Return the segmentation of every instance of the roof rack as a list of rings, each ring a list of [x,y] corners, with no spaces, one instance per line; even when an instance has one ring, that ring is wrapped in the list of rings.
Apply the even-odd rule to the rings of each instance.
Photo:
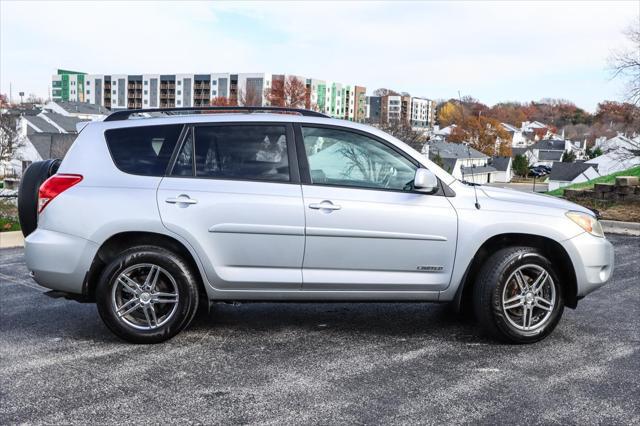
[[[170,108],[131,109],[113,112],[106,117],[103,121],[120,121],[129,119],[134,114],[154,113],[159,112],[171,114],[185,112],[204,112],[208,111],[229,112],[242,112],[246,113],[265,112],[290,113],[295,113],[304,116],[314,117],[331,118],[330,116],[319,112],[303,109],[296,108],[276,107],[269,106],[261,107],[229,106],[211,106],[209,107],[192,107]]]

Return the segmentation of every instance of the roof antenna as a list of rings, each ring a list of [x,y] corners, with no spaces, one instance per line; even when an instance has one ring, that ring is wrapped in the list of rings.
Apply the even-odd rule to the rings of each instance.
[[[468,183],[472,186],[474,190],[475,204],[476,209],[480,209],[481,207],[478,200],[476,184],[475,182],[466,182]],[[464,109],[462,103],[461,95],[459,89],[458,91],[459,100],[459,104],[461,115],[462,121],[464,121]],[[469,145],[467,143],[468,158],[471,158],[471,153]],[[463,179],[464,182],[464,173],[462,173]],[[474,178],[474,173],[472,173],[472,178]],[[462,165],[461,167],[461,172],[462,170]]]

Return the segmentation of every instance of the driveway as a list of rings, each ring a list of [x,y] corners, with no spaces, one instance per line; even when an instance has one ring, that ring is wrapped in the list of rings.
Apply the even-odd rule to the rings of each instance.
[[[101,323],[94,305],[49,298],[29,279],[21,249],[0,251],[0,424],[23,423],[75,424],[106,423],[263,423],[278,424],[485,423],[640,424],[640,238],[611,236],[616,248],[617,266],[612,283],[581,301],[577,310],[568,309],[555,332],[543,342],[525,346],[500,345],[479,336],[474,323],[451,314],[445,305],[402,303],[328,304],[288,304],[266,303],[215,306],[212,313],[169,342],[151,346],[130,345],[115,339]]]

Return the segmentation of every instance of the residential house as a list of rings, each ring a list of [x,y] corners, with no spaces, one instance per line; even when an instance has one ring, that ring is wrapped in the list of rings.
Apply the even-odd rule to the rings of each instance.
[[[489,165],[496,169],[496,170],[493,174],[492,182],[508,183],[513,179],[512,157],[493,157],[490,161]]]
[[[77,136],[77,124],[84,120],[75,117],[67,116],[48,110],[43,110],[37,114],[22,114],[16,122],[17,137],[20,142],[14,157],[4,173],[16,175],[21,175],[32,162],[53,158],[63,158]]]
[[[525,140],[530,144],[541,139],[546,139],[554,135],[549,131],[549,126],[545,124],[538,121],[528,122],[528,121],[522,122],[521,129],[522,135]],[[545,133],[541,138],[540,135],[543,131]]]
[[[621,134],[619,134],[611,138],[607,139],[603,138],[596,139],[595,148],[599,148],[604,153],[620,148],[632,151],[640,150],[640,142],[625,136]]]
[[[521,148],[526,147],[531,144],[525,138],[521,129],[507,123],[501,123],[502,127],[510,134],[511,138],[511,144],[512,148]]]
[[[102,121],[110,112],[108,109],[100,105],[84,102],[80,102],[50,101],[45,104],[43,108],[44,110],[62,115],[62,116],[73,117],[83,120],[90,121]]]
[[[619,148],[609,150],[607,153],[586,161],[586,163],[594,165],[602,175],[607,175],[634,167],[640,165],[640,150],[631,151],[623,147],[617,147]]]
[[[560,162],[554,162],[552,168],[548,182],[549,186],[548,189],[553,190],[577,183],[586,182],[600,176],[596,165],[583,162],[574,162],[570,163]]]
[[[422,151],[433,161],[442,164],[442,168],[458,179],[478,183],[486,183],[493,182],[496,169],[489,164],[490,157],[475,149],[464,144],[439,141],[430,141]]]

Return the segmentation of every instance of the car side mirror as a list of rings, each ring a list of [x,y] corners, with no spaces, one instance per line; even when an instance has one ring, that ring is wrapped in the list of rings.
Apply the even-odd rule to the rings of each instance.
[[[427,169],[423,168],[416,169],[414,180],[414,187],[417,191],[427,193],[432,193],[438,190],[438,179],[432,172]]]

